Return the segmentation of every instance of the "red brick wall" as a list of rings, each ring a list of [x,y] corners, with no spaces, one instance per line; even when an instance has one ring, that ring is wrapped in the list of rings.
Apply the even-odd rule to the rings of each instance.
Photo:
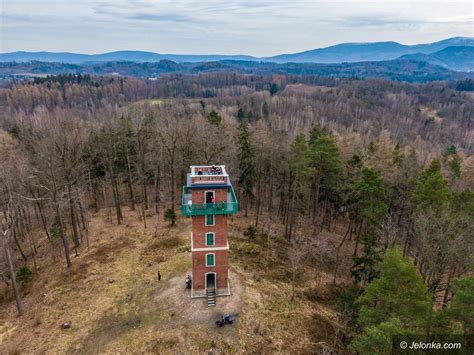
[[[216,272],[216,287],[223,289],[228,287],[228,254],[227,250],[219,250],[217,251],[195,251],[192,256],[193,262],[193,289],[198,291],[205,289],[205,272]],[[212,247],[223,247],[227,246],[228,233],[227,220],[227,215],[214,215],[215,226],[205,226],[205,216],[192,216],[193,244],[194,248],[203,248],[210,247],[205,245],[205,234],[212,231],[215,235],[215,245]],[[192,190],[192,203],[205,203],[205,191],[215,191],[216,203],[227,201],[227,188],[206,189]],[[206,253],[211,253],[215,254],[215,267],[206,267]]]
[[[206,247],[205,242],[205,233],[210,232],[215,233],[215,246],[218,247],[226,246],[227,244],[228,235],[227,216],[225,215],[214,215],[215,222],[215,226],[205,226],[205,216],[196,216],[192,217],[192,225],[194,244],[194,248],[202,248]]]
[[[210,272],[216,272],[216,288],[227,288],[228,284],[228,254],[226,250],[222,251],[211,251],[193,252],[192,258],[193,260],[193,290],[203,290],[205,287],[205,273]],[[215,254],[215,267],[206,267],[206,254],[213,253]]]
[[[196,189],[192,190],[192,203],[200,204],[205,202],[205,192],[208,191],[214,191],[215,193],[216,203],[225,202],[227,202],[227,188],[208,188],[204,189]]]

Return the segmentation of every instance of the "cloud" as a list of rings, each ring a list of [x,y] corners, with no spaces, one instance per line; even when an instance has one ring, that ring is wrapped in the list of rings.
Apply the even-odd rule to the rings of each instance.
[[[38,50],[71,51],[90,53],[126,49],[136,49],[172,53],[244,53],[260,56],[299,51],[326,46],[341,42],[394,41],[413,43],[431,42],[453,36],[472,36],[472,3],[468,0],[461,2],[401,0],[397,1],[315,0],[91,0],[0,0],[3,6],[0,21],[3,50]]]
[[[179,15],[175,14],[159,14],[141,13],[137,13],[132,15],[126,16],[127,19],[137,20],[152,21],[158,21],[163,22],[161,21],[172,22],[187,22],[194,21],[194,20],[186,16]]]
[[[385,26],[394,27],[392,26],[398,27],[402,26],[409,27],[416,27],[420,25],[423,21],[419,20],[399,18],[388,16],[379,15],[377,16],[373,15],[371,16],[348,16],[341,19],[341,24],[345,26],[351,27],[355,26],[360,27],[387,27]]]

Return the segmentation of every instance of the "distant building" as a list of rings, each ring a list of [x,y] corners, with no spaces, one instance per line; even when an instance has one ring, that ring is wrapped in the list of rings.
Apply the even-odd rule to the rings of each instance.
[[[219,295],[230,295],[228,272],[228,249],[229,251],[227,216],[238,212],[238,204],[233,187],[224,165],[218,166],[191,166],[191,172],[187,174],[187,184],[183,187],[182,200],[182,215],[192,217],[191,247],[193,268],[192,297],[198,297],[205,296],[207,292],[212,291]]]

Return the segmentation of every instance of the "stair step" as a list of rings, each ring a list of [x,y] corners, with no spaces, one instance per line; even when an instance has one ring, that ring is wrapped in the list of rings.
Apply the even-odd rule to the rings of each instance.
[[[211,289],[213,290],[208,290],[206,291],[207,301],[208,307],[215,307],[216,305],[216,294],[215,289]]]

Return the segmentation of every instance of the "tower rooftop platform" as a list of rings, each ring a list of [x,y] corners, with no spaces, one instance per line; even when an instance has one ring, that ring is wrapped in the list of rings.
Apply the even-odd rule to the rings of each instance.
[[[229,178],[224,165],[208,165],[204,166],[191,166],[191,172],[187,174],[187,187],[197,187],[201,185],[231,185]]]
[[[238,204],[233,187],[224,165],[207,165],[205,166],[191,166],[191,172],[187,174],[187,179],[186,184],[183,188],[182,194],[181,211],[183,216],[216,215],[226,215],[233,214],[238,212]],[[220,199],[212,202],[205,200],[205,196],[202,197],[203,201],[193,201],[193,190],[196,194],[197,190],[212,190],[208,192],[214,194],[212,191],[225,191],[225,198]]]

